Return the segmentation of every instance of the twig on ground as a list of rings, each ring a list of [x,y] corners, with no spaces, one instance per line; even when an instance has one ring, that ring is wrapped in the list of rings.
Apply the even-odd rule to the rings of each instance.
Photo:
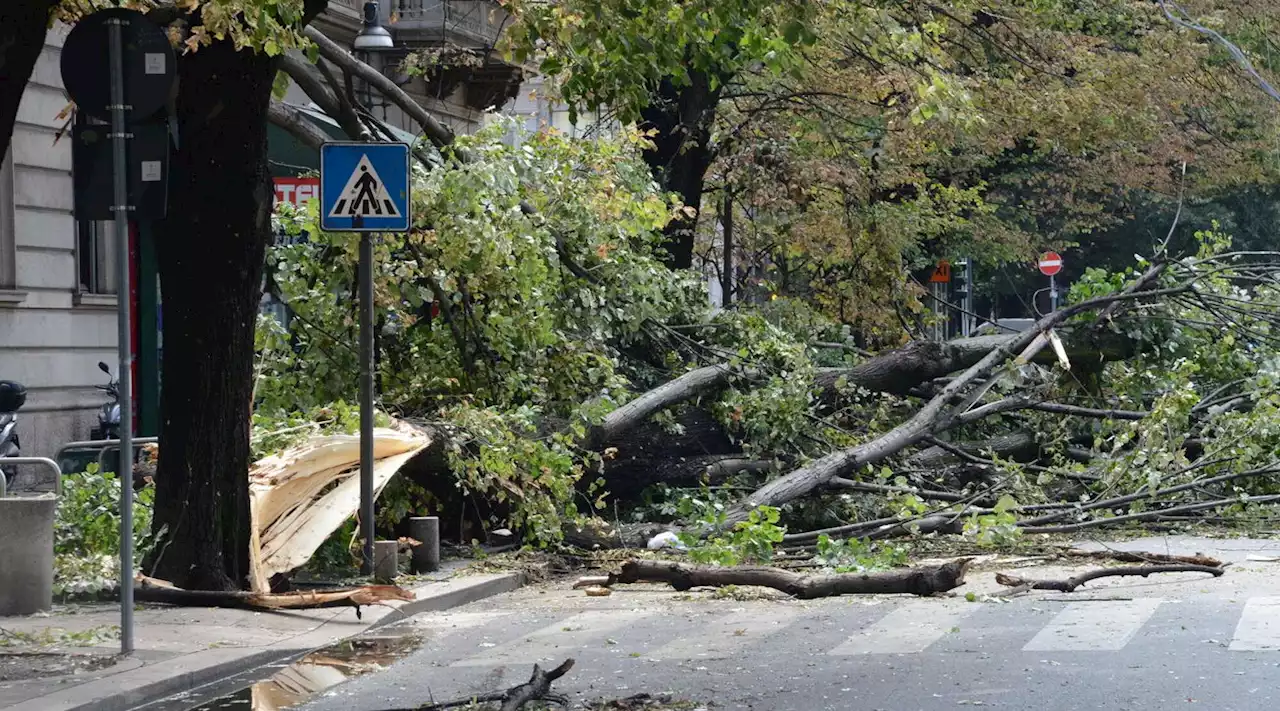
[[[545,672],[536,663],[529,681],[502,691],[492,692],[439,703],[427,704],[409,708],[388,709],[384,711],[440,711],[453,708],[468,707],[482,703],[501,703],[500,711],[519,711],[524,705],[534,701],[549,701],[564,706],[568,706],[568,699],[562,695],[551,693],[550,688],[552,683],[565,675],[574,666],[575,660],[570,658],[555,668]]]

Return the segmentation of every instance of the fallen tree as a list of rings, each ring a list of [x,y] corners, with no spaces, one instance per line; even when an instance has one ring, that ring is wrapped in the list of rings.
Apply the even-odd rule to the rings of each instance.
[[[414,194],[432,196],[414,212],[424,216],[402,243],[387,244],[398,270],[386,281],[407,285],[380,304],[383,361],[391,365],[384,400],[413,416],[438,425],[427,477],[458,493],[447,505],[473,509],[481,527],[508,516],[530,537],[588,547],[641,547],[663,530],[697,531],[702,536],[733,530],[761,507],[786,507],[795,520],[783,544],[813,546],[822,536],[879,539],[909,536],[969,534],[988,527],[1023,533],[1064,533],[1271,502],[1249,473],[1232,470],[1214,443],[1236,414],[1250,414],[1266,385],[1222,374],[1184,384],[1198,394],[1183,432],[1166,443],[1157,430],[1182,428],[1172,396],[1155,387],[1141,390],[1127,363],[1159,372],[1195,356],[1172,345],[1196,337],[1201,354],[1228,335],[1274,346],[1266,308],[1232,291],[1242,284],[1261,293],[1275,284],[1276,255],[1234,254],[1217,245],[1183,261],[1160,253],[1138,271],[1096,279],[1069,304],[1021,332],[934,342],[919,339],[874,355],[840,342],[835,334],[792,333],[754,319],[748,305],[712,316],[686,310],[652,282],[656,261],[642,246],[643,233],[595,243],[616,224],[582,226],[580,216],[615,211],[620,175],[597,187],[582,182],[602,170],[565,173],[565,186],[544,179],[574,161],[565,146],[545,165],[512,158],[494,168],[495,144],[455,136],[399,88],[316,31],[309,31],[323,58],[317,66],[292,53],[282,66],[356,141],[385,131],[344,87],[365,78],[420,126],[430,145],[416,146],[414,159],[429,173]],[[305,310],[313,291],[293,290],[303,309],[297,334],[329,344],[325,355],[343,372],[343,313]],[[607,510],[606,489],[631,506],[660,491],[662,521],[622,521],[633,512],[613,509],[608,523],[571,514]],[[341,289],[352,264],[339,258],[305,274],[308,285]],[[272,106],[272,119],[310,146],[321,140],[284,104]],[[691,497],[726,508],[723,515],[674,505]],[[619,163],[617,152],[580,158],[597,169]],[[519,284],[512,263],[539,272],[537,285]],[[330,259],[347,248],[335,242],[302,256]],[[812,509],[825,511],[808,533],[800,525]],[[1130,391],[1112,392],[1107,380],[1120,374]],[[1157,464],[1139,460],[1153,448],[1166,458]],[[284,274],[282,296],[298,274]],[[752,492],[726,503],[727,491]]]
[[[619,572],[608,576],[605,585],[651,582],[666,583],[679,592],[699,587],[757,586],[775,589],[801,600],[852,594],[906,594],[928,596],[946,592],[964,584],[964,577],[973,559],[966,558],[948,562],[934,567],[899,570],[880,573],[802,574],[778,568],[745,566],[723,567],[691,565],[677,562],[656,560],[632,560],[624,564]]]

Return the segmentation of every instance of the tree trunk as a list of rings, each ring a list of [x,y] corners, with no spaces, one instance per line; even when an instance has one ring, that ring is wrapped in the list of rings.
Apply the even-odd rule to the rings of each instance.
[[[642,112],[642,127],[655,130],[654,147],[644,152],[644,158],[662,189],[679,195],[685,206],[700,210],[706,173],[712,161],[710,138],[720,91],[712,88],[709,76],[703,71],[689,70],[689,84],[677,87],[669,80],[663,81],[650,106]],[[672,269],[687,269],[693,266],[694,241],[697,212],[687,218],[673,220],[666,228],[666,264]]]
[[[0,5],[0,160],[5,156],[9,148],[20,102],[37,60],[43,48],[51,9],[56,5],[56,0],[4,0]]]
[[[806,575],[778,568],[743,566],[725,568],[695,565],[659,560],[631,560],[624,564],[620,573],[609,576],[609,584],[648,582],[666,582],[678,591],[707,586],[749,585],[773,588],[800,599],[809,599],[850,594],[909,594],[927,596],[949,591],[963,584],[971,559],[953,560],[937,566],[873,573],[859,573]]]
[[[239,52],[225,40],[181,57],[178,68],[181,85],[177,108],[181,144],[173,159],[168,216],[159,226],[158,254],[164,305],[164,343],[161,440],[153,529],[164,535],[147,565],[152,574],[189,590],[236,590],[247,582],[250,529],[248,489],[249,439],[255,323],[259,308],[265,248],[269,241],[272,194],[267,165],[267,116],[276,61],[248,50]]]
[[[983,359],[988,353],[1017,339],[1019,334],[1009,334],[963,338],[946,341],[916,340],[898,348],[878,355],[850,368],[830,368],[820,370],[815,384],[823,390],[827,399],[832,398],[835,384],[842,379],[848,383],[874,391],[904,395],[928,381],[968,368]],[[1108,333],[1072,332],[1063,334],[1074,370],[1096,367],[1103,362],[1130,358],[1136,353],[1136,345],[1131,339]],[[1041,363],[1052,363],[1057,359],[1051,349],[1043,349],[1031,360]]]

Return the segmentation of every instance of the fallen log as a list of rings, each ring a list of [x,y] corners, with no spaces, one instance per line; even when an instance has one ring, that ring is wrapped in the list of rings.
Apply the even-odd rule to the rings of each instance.
[[[1009,587],[1025,587],[1036,590],[1049,590],[1070,593],[1092,580],[1108,577],[1133,576],[1146,577],[1152,574],[1186,572],[1203,572],[1219,578],[1225,571],[1222,567],[1186,564],[1158,565],[1106,568],[1091,571],[1063,580],[1032,580],[1000,573],[996,573],[996,580],[999,584]]]
[[[809,599],[852,594],[906,594],[928,596],[949,591],[964,584],[964,577],[973,559],[965,558],[926,568],[917,568],[879,573],[857,573],[806,575],[778,568],[757,566],[714,567],[659,560],[631,560],[624,564],[620,572],[609,576],[608,584],[651,582],[667,583],[678,591],[686,591],[695,587],[756,586],[772,588],[799,599]]]
[[[551,693],[550,688],[552,683],[565,675],[574,665],[574,661],[571,657],[550,671],[544,671],[536,663],[529,681],[503,691],[493,692],[445,702],[421,705],[408,708],[387,709],[383,711],[439,711],[460,707],[473,708],[482,703],[501,703],[499,711],[517,711],[532,701],[551,701],[567,707],[568,699],[560,695]]]
[[[135,582],[135,599],[140,601],[191,607],[212,607],[246,609],[264,611],[342,607],[354,607],[358,618],[362,616],[360,607],[396,601],[410,602],[416,599],[412,592],[393,585],[375,585],[282,593],[263,593],[248,591],[222,591],[188,590],[176,587],[167,581],[138,575]]]

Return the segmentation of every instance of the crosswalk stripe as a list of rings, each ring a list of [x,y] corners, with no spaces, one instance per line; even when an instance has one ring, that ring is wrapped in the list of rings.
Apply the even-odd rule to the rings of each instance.
[[[1247,601],[1228,649],[1235,651],[1263,651],[1280,649],[1280,597],[1254,597]]]
[[[1023,647],[1023,651],[1114,651],[1122,649],[1162,604],[1162,599],[1105,600],[1071,603],[1064,609],[1028,643]]]
[[[637,622],[655,613],[651,610],[598,610],[579,613],[537,630],[513,642],[457,662],[452,666],[486,666],[535,662],[557,655],[563,656],[568,650],[583,648],[587,642],[600,640],[612,631],[633,625]]]
[[[947,634],[977,606],[972,604],[937,600],[909,602],[888,614],[879,621],[853,636],[827,653],[832,655],[895,654],[921,652]]]
[[[705,625],[697,627],[689,634],[673,641],[646,656],[653,659],[664,660],[691,659],[712,659],[728,657],[740,654],[744,644],[748,644],[785,629],[799,616],[800,611],[792,608],[774,608],[765,610],[752,610],[736,612],[718,618]]]

